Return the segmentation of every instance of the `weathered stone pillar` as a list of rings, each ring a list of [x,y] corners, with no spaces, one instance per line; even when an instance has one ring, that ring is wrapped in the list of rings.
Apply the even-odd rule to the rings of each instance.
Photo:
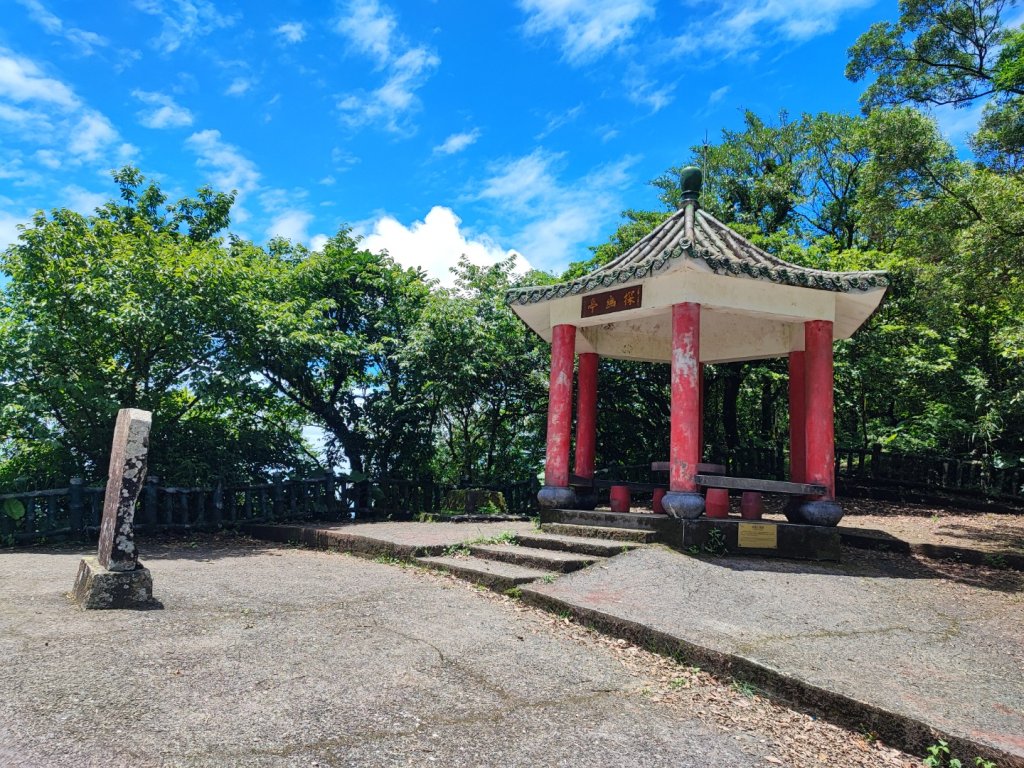
[[[545,476],[545,483],[538,494],[538,500],[541,506],[548,508],[572,508],[575,503],[575,495],[569,484],[569,454],[571,435],[573,378],[576,326],[561,323],[552,329],[552,357],[550,377]]]
[[[97,557],[82,558],[72,595],[83,608],[118,608],[147,607],[153,605],[151,574],[139,563],[134,537],[134,520],[135,504],[144,483],[148,460],[148,442],[151,424],[151,412],[134,409],[121,409],[118,414],[113,438]]]
[[[700,304],[685,302],[672,306],[673,329],[671,375],[670,473],[669,491],[661,502],[667,513],[677,518],[692,519],[699,517],[704,511],[704,500],[695,483],[700,454],[700,389],[699,384]]]
[[[836,526],[844,514],[841,507],[835,500],[834,463],[834,421],[833,322],[820,320],[805,322],[805,399],[806,469],[805,482],[826,486],[826,495],[805,500],[800,506],[799,513],[802,522],[813,525]]]

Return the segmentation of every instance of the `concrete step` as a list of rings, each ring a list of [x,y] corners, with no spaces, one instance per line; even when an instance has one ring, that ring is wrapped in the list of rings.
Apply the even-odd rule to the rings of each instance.
[[[578,536],[560,535],[539,532],[528,534],[517,534],[517,540],[521,546],[550,550],[554,550],[603,557],[610,557],[643,545],[639,543],[627,541],[615,541],[607,539]]]
[[[603,510],[581,510],[545,509],[541,512],[541,523],[554,523],[570,525],[605,527],[657,531],[666,525],[670,525],[675,521],[667,515],[648,513],[619,513]]]
[[[519,585],[546,578],[554,578],[557,574],[543,570],[471,556],[451,556],[419,557],[414,561],[436,570],[445,570],[465,580],[473,582],[499,592],[514,588]]]
[[[566,573],[582,569],[603,558],[591,555],[582,555],[569,552],[532,548],[528,546],[498,545],[469,545],[469,550],[473,555],[484,559],[495,560],[555,572]]]
[[[618,542],[647,543],[652,543],[658,540],[659,536],[658,532],[636,529],[564,524],[558,523],[543,523],[540,528],[546,533],[563,536],[606,539]]]

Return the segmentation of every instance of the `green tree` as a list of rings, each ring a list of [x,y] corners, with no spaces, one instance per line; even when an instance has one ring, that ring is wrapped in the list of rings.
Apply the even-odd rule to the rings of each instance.
[[[964,106],[979,98],[1024,95],[1024,69],[1021,65],[1020,52],[1023,44],[1019,31],[1007,29],[1003,22],[1004,11],[1018,4],[1013,0],[901,0],[899,21],[876,23],[858,39],[850,50],[846,76],[856,82],[872,74],[875,78],[860,98],[865,110],[888,106],[916,104]]]
[[[419,271],[402,269],[389,256],[360,248],[358,239],[344,228],[316,252],[280,239],[272,241],[267,251],[238,241],[232,247],[250,266],[231,312],[230,358],[239,369],[257,373],[266,390],[280,396],[307,414],[327,435],[327,463],[333,466],[346,463],[352,471],[362,474],[418,473],[429,459],[429,437],[421,392],[401,362],[403,353],[427,303],[430,289]]]
[[[197,195],[168,205],[164,194],[132,167],[113,173],[121,195],[88,217],[63,209],[38,214],[3,255],[0,266],[9,279],[0,296],[0,366],[5,382],[2,406],[4,446],[0,482],[59,483],[76,473],[93,480],[104,477],[112,428],[118,408],[139,407],[155,413],[150,453],[152,472],[173,483],[208,482],[214,477],[260,473],[272,465],[291,463],[297,444],[296,430],[287,420],[269,432],[255,418],[273,404],[251,401],[225,376],[222,320],[237,283],[236,270],[216,234],[226,226],[233,196],[202,188]],[[206,445],[218,443],[258,449],[252,454],[204,455],[194,441],[202,433]]]
[[[543,458],[543,431],[546,413],[546,373],[549,363],[549,348],[522,324],[504,302],[505,292],[514,283],[512,257],[488,267],[475,266],[463,257],[455,271],[456,279],[453,289],[435,291],[410,342],[406,361],[420,383],[434,439],[433,475],[449,483],[465,479],[477,483],[497,483],[536,475]]]

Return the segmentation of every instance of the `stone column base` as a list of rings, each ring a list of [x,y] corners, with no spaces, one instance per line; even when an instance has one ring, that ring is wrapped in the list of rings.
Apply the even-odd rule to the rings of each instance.
[[[837,501],[828,499],[815,499],[804,501],[791,512],[787,508],[786,515],[790,521],[810,525],[833,527],[839,523],[844,515],[843,509]],[[794,520],[791,514],[799,519]]]
[[[692,520],[698,518],[703,514],[705,507],[705,501],[703,495],[697,492],[682,492],[670,490],[662,499],[662,505],[668,515],[675,518]]]
[[[150,571],[140,564],[132,571],[111,571],[103,567],[94,555],[81,560],[71,597],[83,609],[145,609],[163,607],[152,597],[152,577]]]
[[[581,494],[577,494],[575,504],[573,508],[577,510],[590,511],[596,509],[598,502],[597,494],[592,493],[585,493]]]
[[[576,495],[572,488],[564,487],[546,486],[545,484],[538,493],[538,501],[541,507],[546,508],[571,509],[575,508],[576,500]]]

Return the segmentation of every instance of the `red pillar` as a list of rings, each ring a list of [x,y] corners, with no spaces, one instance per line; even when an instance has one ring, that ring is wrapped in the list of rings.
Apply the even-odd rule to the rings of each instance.
[[[805,482],[806,472],[805,361],[805,353],[801,351],[794,351],[789,353],[789,416],[790,456],[790,478],[792,482]]]
[[[595,353],[580,353],[579,358],[575,456],[574,473],[580,477],[593,478],[595,468],[597,397],[597,380],[599,356]]]
[[[572,415],[573,371],[576,328],[572,324],[555,325],[552,330],[552,356],[550,377],[545,476],[545,482],[538,495],[540,505],[547,508],[571,508],[575,503],[575,493],[569,485],[569,457]]]
[[[699,384],[700,304],[685,302],[672,306],[673,328],[671,379],[670,465],[669,490],[663,501],[664,508],[674,517],[698,518],[703,511],[704,503],[694,480],[700,458],[700,388]]]
[[[826,499],[834,499],[834,465],[833,334],[831,321],[810,321],[805,324],[805,373],[806,389],[805,393],[806,433],[806,482],[825,485],[827,489]]]

